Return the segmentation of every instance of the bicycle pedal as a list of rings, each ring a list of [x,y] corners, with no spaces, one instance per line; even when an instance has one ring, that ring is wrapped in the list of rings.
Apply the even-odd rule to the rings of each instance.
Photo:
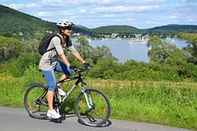
[[[64,114],[62,117],[61,115],[61,120],[65,120],[66,118],[66,116]]]
[[[62,123],[62,121],[61,117],[57,119],[50,119],[51,122],[60,123]]]

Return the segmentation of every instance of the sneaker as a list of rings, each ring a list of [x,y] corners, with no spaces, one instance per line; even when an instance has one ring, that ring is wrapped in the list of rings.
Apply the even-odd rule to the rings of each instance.
[[[60,88],[58,88],[58,92],[60,96],[66,96],[66,93]]]
[[[58,119],[62,116],[60,114],[53,109],[54,110],[48,110],[47,115],[48,118],[51,119]]]

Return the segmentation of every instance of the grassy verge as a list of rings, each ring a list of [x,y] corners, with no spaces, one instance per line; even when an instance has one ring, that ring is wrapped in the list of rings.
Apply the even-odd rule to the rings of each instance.
[[[147,81],[119,81],[94,80],[90,81],[91,85],[104,91],[109,97],[112,104],[113,110],[112,114],[113,118],[120,119],[141,121],[157,123],[163,124],[180,127],[191,128],[197,129],[197,83],[179,82],[167,82],[163,81],[159,82]]]
[[[109,98],[112,105],[112,118],[119,119],[140,121],[156,123],[164,124],[179,127],[190,128],[197,129],[197,83],[185,82],[173,82],[163,81],[159,82],[149,81],[125,81],[103,80],[89,80],[88,83],[93,87],[103,91]],[[30,83],[34,81],[42,81],[39,72],[27,72],[23,77],[17,78],[4,74],[0,74],[0,105],[6,106],[17,107],[23,107],[23,93],[26,86]],[[29,74],[35,74],[30,76]]]

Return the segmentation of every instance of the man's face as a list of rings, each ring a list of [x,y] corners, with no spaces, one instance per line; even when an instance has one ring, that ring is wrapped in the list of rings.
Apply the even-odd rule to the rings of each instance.
[[[65,28],[63,31],[63,34],[67,36],[71,36],[72,32],[72,27],[67,27],[69,28]]]

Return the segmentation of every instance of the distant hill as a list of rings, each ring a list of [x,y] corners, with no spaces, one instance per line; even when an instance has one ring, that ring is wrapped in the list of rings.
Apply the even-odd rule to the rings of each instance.
[[[108,32],[113,33],[137,33],[141,32],[141,30],[137,28],[132,26],[122,25],[113,25],[109,26],[103,26],[92,29],[92,32],[99,33],[110,33]]]
[[[74,32],[79,32],[83,34],[90,35],[91,35],[92,32],[91,29],[88,28],[84,26],[80,25],[75,25],[73,28]]]
[[[10,8],[2,5],[0,5],[0,24],[1,26],[0,31],[0,35],[13,36],[23,35],[23,36],[28,38],[33,36],[32,35],[36,32],[44,32],[48,30],[51,31],[57,30],[56,29],[55,23],[50,22],[42,20],[42,19],[26,14],[16,10]],[[90,34],[89,29],[86,28],[81,26],[75,26],[74,28],[74,32],[80,32],[86,34]]]
[[[45,21],[33,16],[20,12],[16,10],[12,9],[11,8],[0,5],[0,24],[1,26],[0,30],[0,34],[11,35],[24,35],[25,37],[29,37],[35,33],[35,32],[39,31],[50,30],[54,30],[55,28],[55,27],[54,23],[49,22]]]
[[[167,33],[184,32],[197,32],[197,25],[182,25],[170,24],[172,25],[168,25],[160,26],[156,27],[147,29],[140,29],[132,26],[120,25],[104,26],[98,27],[91,30],[92,32],[99,33]]]
[[[184,25],[170,24],[172,25],[168,25],[156,27],[148,29],[147,29],[144,31],[151,33],[149,32],[154,32],[152,33],[157,32],[163,33],[176,32],[197,32],[197,25]]]
[[[21,12],[2,5],[0,5],[0,35],[9,36],[21,36],[25,38],[32,38],[36,32],[42,33],[48,30],[52,31],[56,30],[56,28],[55,23],[47,21],[41,19]],[[132,26],[124,25],[117,25],[103,26],[91,29],[81,25],[78,25],[74,26],[74,32],[77,32],[88,35],[94,34],[105,33],[145,33],[158,33],[181,32],[197,32],[197,25],[168,25],[162,26],[146,29],[140,29]]]

